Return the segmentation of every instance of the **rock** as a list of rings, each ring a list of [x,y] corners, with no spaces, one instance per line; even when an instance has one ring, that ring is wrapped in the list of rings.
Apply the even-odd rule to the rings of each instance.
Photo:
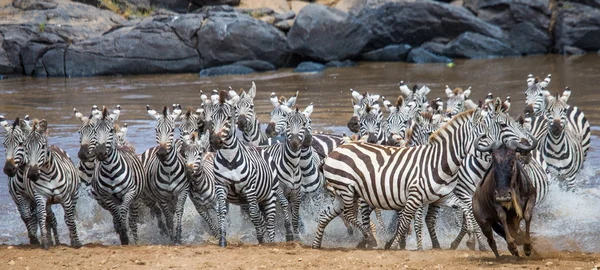
[[[551,262],[548,262],[547,261],[546,266],[550,267],[555,263]]]
[[[254,73],[256,71],[251,68],[245,66],[237,65],[223,65],[225,66],[214,67],[201,70],[199,74],[202,77],[223,76],[224,75],[242,75]]]
[[[391,44],[409,44],[413,46],[417,46],[436,37],[452,39],[467,31],[498,39],[502,39],[506,36],[499,27],[485,22],[477,18],[470,12],[464,8],[432,1],[418,1],[414,2],[393,2],[384,4],[376,8],[364,9],[359,13],[358,18],[371,30],[373,35],[365,49],[370,50],[381,48]]]
[[[298,0],[293,0],[289,2],[291,9],[295,14],[299,14],[299,13],[303,8],[309,4],[309,2],[302,1]]]
[[[307,61],[303,62],[301,62],[294,70],[294,72],[319,72],[326,68],[325,67],[324,65],[319,63]]]
[[[322,61],[341,60],[351,57],[359,53],[370,38],[370,31],[364,24],[353,16],[337,9],[315,4],[310,4],[302,9],[296,18],[294,24],[288,33],[287,46],[291,52]]]
[[[244,66],[251,68],[257,71],[264,71],[275,70],[276,68],[274,65],[268,62],[259,60],[247,60],[245,61],[239,61],[234,63],[233,65]]]
[[[423,64],[424,63],[448,63],[452,62],[452,59],[442,56],[437,55],[423,48],[415,48],[410,51],[407,56],[406,60],[407,62]]]
[[[276,21],[282,21],[292,19],[294,18],[296,13],[294,11],[290,10],[290,11],[283,13],[275,14],[274,16]]]
[[[262,8],[266,7],[271,9],[277,13],[284,13],[289,12],[290,8],[286,0],[243,0],[239,1],[239,7],[242,8],[251,8],[253,9]]]
[[[291,29],[291,25],[288,22],[288,20],[283,20],[285,21],[280,21],[276,23],[275,24],[274,26],[278,28],[280,30],[286,32],[290,30]]]
[[[57,8],[58,4],[52,0],[16,0],[12,3],[15,8],[27,11],[30,10],[45,10]]]
[[[285,37],[281,31],[274,27],[244,14],[237,13],[232,10],[230,11],[206,11],[207,17],[197,34],[200,38],[198,39],[197,50],[200,54],[205,67],[219,66],[243,60],[260,60],[268,62],[278,67],[283,66],[290,54],[285,51]]]
[[[600,8],[600,0],[571,0],[571,2],[573,2],[589,6],[591,7]]]
[[[9,262],[8,260],[8,265],[12,265],[10,266],[15,265],[15,261],[14,260],[10,260]]]
[[[325,67],[330,67],[339,68],[356,66],[358,64],[355,62],[350,60],[346,60],[342,61],[334,60],[336,61],[331,61],[327,63],[326,63]]]
[[[471,32],[465,32],[449,43],[444,51],[444,55],[461,58],[469,58],[474,59],[499,57],[519,55],[519,54],[508,45],[496,39]]]
[[[446,48],[446,44],[441,43],[432,41],[428,42],[426,42],[421,45],[420,48],[422,48],[430,52],[441,56]]]
[[[259,20],[268,24],[274,24],[275,20],[276,21],[275,17],[271,16],[264,16],[259,19]]]
[[[582,55],[586,53],[586,51],[576,47],[572,46],[564,46],[561,52],[562,54],[569,55]]]
[[[510,45],[521,54],[537,54],[546,53],[551,45],[550,35],[548,31],[550,23],[551,13],[549,9],[549,0],[514,1],[510,0],[467,0],[464,4],[476,12],[477,17],[489,23],[499,26],[507,33],[508,37],[505,42]]]
[[[558,51],[563,51],[563,47],[568,46],[572,46],[587,50],[596,50],[600,49],[600,9],[594,9],[584,5],[568,2],[564,2],[562,6],[557,9],[556,21],[554,25],[553,31],[555,39],[554,49]]]
[[[361,59],[369,61],[404,61],[407,55],[412,47],[406,43],[402,45],[389,45],[383,48],[374,50],[366,53],[362,54]]]
[[[342,11],[354,14],[361,10],[364,6],[366,4],[367,0],[340,0],[335,6],[335,8],[342,10]]]
[[[509,39],[508,40],[513,49],[514,49],[521,54],[531,55],[534,54],[542,54],[547,53],[551,45],[550,37],[548,33],[536,27],[531,23],[527,22],[523,22],[513,26],[508,32]]]

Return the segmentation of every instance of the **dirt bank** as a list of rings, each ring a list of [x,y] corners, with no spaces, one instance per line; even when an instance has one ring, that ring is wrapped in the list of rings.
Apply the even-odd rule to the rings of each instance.
[[[507,252],[503,252],[502,259],[495,260],[491,252],[456,251],[444,250],[408,251],[365,250],[347,249],[330,249],[316,250],[294,243],[280,243],[271,245],[232,245],[224,249],[212,245],[190,246],[105,246],[89,244],[78,250],[63,246],[50,248],[49,252],[33,246],[0,246],[0,269],[145,269],[168,269],[172,268],[187,269],[209,268],[232,269],[363,269],[371,268],[398,269],[491,269],[495,268],[522,269],[591,269],[600,263],[600,253],[540,251],[528,258],[516,258],[507,256]]]

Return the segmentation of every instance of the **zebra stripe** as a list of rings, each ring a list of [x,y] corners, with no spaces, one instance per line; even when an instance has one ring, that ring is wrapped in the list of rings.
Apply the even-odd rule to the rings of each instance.
[[[52,223],[54,221],[48,220],[51,204],[61,204],[65,212],[65,222],[70,232],[71,246],[75,248],[81,247],[74,218],[79,185],[77,170],[65,151],[55,146],[48,146],[47,139],[47,124],[46,120],[38,121],[34,120],[32,127],[24,142],[24,147],[26,154],[27,166],[23,174],[26,178],[25,183],[25,189],[29,197],[35,200],[36,207],[37,221],[41,234],[41,241],[43,249],[47,249],[50,243],[46,228],[48,222]]]
[[[189,182],[185,175],[185,162],[179,150],[181,143],[175,143],[174,138],[175,121],[181,113],[179,106],[174,106],[172,114],[164,106],[161,115],[147,106],[147,111],[150,116],[157,120],[155,127],[156,133],[156,141],[159,145],[146,150],[141,156],[141,160],[147,177],[148,185],[146,197],[152,199],[160,208],[165,218],[167,230],[172,240],[175,244],[181,244],[181,224],[183,213],[183,208],[189,192]]]
[[[359,197],[372,207],[385,209],[404,210],[394,239],[406,234],[409,224],[415,213],[425,203],[431,203],[439,201],[448,202],[454,199],[452,191],[456,185],[455,175],[459,168],[461,162],[471,150],[475,136],[483,130],[480,123],[482,117],[479,109],[460,114],[432,136],[428,145],[408,148],[402,148],[361,143],[344,144],[333,151],[325,161],[323,169],[328,186],[333,189],[336,196],[333,203],[320,214],[317,234],[313,243],[314,248],[320,248],[324,229],[331,220],[343,212],[343,218],[362,230],[364,239],[361,245],[376,243],[373,236],[366,227],[359,223],[354,214],[354,204]],[[459,203],[466,215],[467,209]]]
[[[95,121],[95,130],[96,144],[94,148],[95,156],[97,161],[92,178],[92,194],[100,206],[111,213],[116,232],[119,236],[122,245],[128,245],[129,241],[127,225],[127,219],[135,242],[138,240],[137,227],[139,204],[147,181],[146,180],[141,161],[128,146],[118,146],[114,121],[115,117],[107,112],[106,108],[104,108],[101,117]]]

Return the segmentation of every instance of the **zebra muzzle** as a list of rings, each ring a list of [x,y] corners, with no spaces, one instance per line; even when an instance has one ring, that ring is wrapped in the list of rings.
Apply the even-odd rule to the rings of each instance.
[[[85,144],[86,145],[81,145],[78,154],[78,158],[83,161],[88,161],[92,155],[89,150],[89,145]]]
[[[550,124],[550,130],[553,135],[557,136],[561,134],[563,130],[560,120],[556,119]]]
[[[276,132],[275,124],[274,122],[270,122],[267,127],[265,131],[266,135],[270,136],[268,137],[273,137],[277,135]]]
[[[39,178],[39,167],[36,165],[29,167],[26,174],[28,179],[32,180],[33,181],[37,181]]]
[[[377,136],[373,133],[368,133],[368,137],[367,142],[370,143],[377,143]]]
[[[6,160],[3,170],[6,175],[10,177],[14,177],[16,175],[17,171],[17,167],[14,161],[15,160],[11,158]]]

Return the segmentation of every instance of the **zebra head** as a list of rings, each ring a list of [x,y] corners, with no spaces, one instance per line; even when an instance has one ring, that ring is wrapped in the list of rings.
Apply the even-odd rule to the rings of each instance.
[[[198,132],[199,127],[199,123],[202,122],[200,113],[198,110],[194,110],[189,106],[185,114],[181,114],[179,118],[180,120],[179,128],[180,132],[180,137],[184,139],[184,140],[188,140],[193,132]]]
[[[448,98],[446,105],[446,114],[451,117],[465,110],[465,103],[469,96],[471,92],[471,87],[464,91],[462,88],[456,88],[452,90],[446,85],[445,92]]]
[[[404,105],[404,99],[401,94],[396,101],[394,105],[393,105],[383,97],[382,98],[384,105],[390,113],[386,120],[387,126],[386,132],[388,145],[396,146],[400,146],[404,141],[404,140],[408,126],[409,117],[408,114],[408,109]]]
[[[185,172],[188,179],[195,179],[201,173],[202,169],[202,164],[204,155],[208,150],[210,133],[207,129],[200,138],[197,132],[190,133],[189,140],[184,140],[182,147],[180,150],[183,157],[186,163],[186,168]]]
[[[359,132],[359,137],[368,136],[367,142],[376,144],[381,143],[382,135],[382,131],[383,114],[378,105],[372,107],[367,105],[364,111],[360,114],[359,119],[359,123],[360,127]]]
[[[421,111],[425,110],[428,104],[428,100],[426,95],[431,91],[427,86],[423,86],[419,88],[417,85],[414,85],[412,91],[408,87],[402,80],[400,84],[400,89],[401,93],[405,96],[405,102],[408,104],[414,103],[414,106],[418,107],[418,112],[411,116],[414,117]]]
[[[228,93],[222,89],[219,93],[218,103],[212,105],[212,114],[211,118],[214,126],[210,136],[210,144],[213,149],[221,149],[226,143],[229,144],[231,139],[235,137],[235,129],[233,126],[236,121],[235,117],[236,113],[236,106],[239,99],[228,99]]]
[[[363,113],[367,105],[372,107],[375,106],[380,106],[378,101],[380,97],[379,95],[372,95],[368,93],[362,94],[352,89],[350,89],[353,98],[352,103],[354,112],[352,118],[348,121],[347,126],[351,132],[358,133],[360,132],[360,117],[359,115]]]
[[[432,113],[428,112],[422,112],[421,114],[414,118],[414,120],[409,120],[409,127],[406,132],[406,144],[404,145],[411,147],[416,146],[423,145],[427,144],[430,136],[437,130],[437,126],[433,117]]]
[[[96,159],[100,161],[104,161],[115,151],[117,146],[115,126],[115,119],[116,115],[110,114],[105,106],[103,109],[101,115],[96,121],[95,129],[96,139],[96,145],[94,150]]]
[[[92,112],[89,117],[84,116],[82,113],[78,112],[76,108],[74,108],[74,116],[81,121],[81,125],[78,130],[80,138],[80,149],[78,153],[79,159],[84,162],[88,161],[92,161],[95,157],[96,138],[95,129],[96,124],[99,117],[101,117],[101,111],[98,115],[97,105],[92,107]]]
[[[528,87],[525,92],[526,96],[526,106],[524,112],[526,116],[539,116],[543,114],[546,110],[547,103],[546,97],[550,95],[545,89],[552,79],[550,74],[542,81],[540,83],[538,78],[533,78],[533,74],[529,74],[527,81]]]
[[[0,124],[6,132],[3,144],[5,148],[5,156],[6,162],[3,170],[6,175],[10,177],[14,177],[16,175],[18,167],[24,162],[24,158],[25,152],[23,145],[26,136],[23,130],[19,127],[20,118],[16,118],[12,125],[7,122],[3,115],[0,115]]]
[[[286,141],[289,145],[292,151],[295,152],[299,151],[301,145],[305,138],[305,133],[311,131],[307,131],[308,120],[312,111],[313,104],[311,103],[304,112],[300,111],[297,104],[295,110],[291,110],[287,113],[286,120],[286,127],[285,129]]]
[[[24,149],[26,154],[27,170],[26,177],[33,181],[37,181],[39,178],[39,170],[50,160],[50,149],[47,143],[47,122],[44,118],[39,122],[36,118],[31,126],[31,130],[24,141]],[[21,129],[25,129],[26,124],[24,120],[20,120]]]
[[[265,131],[266,134],[271,137],[274,137],[282,134],[286,127],[286,120],[287,114],[295,104],[298,94],[298,92],[288,100],[283,96],[278,99],[275,93],[273,92],[270,97],[270,101],[274,108],[270,114],[270,121]]]
[[[147,111],[149,115],[156,119],[155,131],[156,135],[156,141],[158,144],[158,151],[156,151],[157,158],[161,161],[166,161],[168,154],[172,151],[174,144],[175,123],[176,119],[180,116],[181,112],[181,107],[177,104],[173,104],[173,111],[170,113],[166,105],[163,108],[162,113],[159,113],[151,109],[149,105],[147,105]]]
[[[253,101],[255,97],[256,93],[256,86],[254,82],[252,82],[252,86],[248,92],[243,91],[240,95],[240,99],[236,106],[236,110],[237,114],[236,116],[237,120],[237,126],[240,131],[248,131],[253,128],[258,128],[253,126],[255,122],[256,116],[254,109],[254,105]]]
[[[551,135],[555,137],[559,137],[563,132],[567,126],[567,111],[569,107],[567,103],[569,97],[571,93],[570,87],[567,87],[561,96],[557,93],[556,97],[549,95],[546,100],[547,102],[546,116],[548,123],[548,127]]]

